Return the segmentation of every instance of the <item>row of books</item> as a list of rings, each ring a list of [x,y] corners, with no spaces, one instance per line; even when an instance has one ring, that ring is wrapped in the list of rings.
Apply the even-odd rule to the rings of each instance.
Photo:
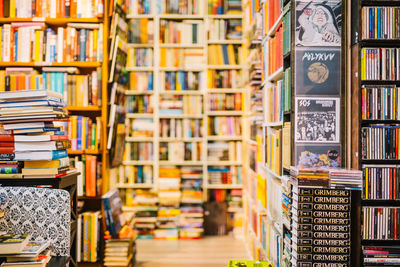
[[[127,68],[136,67],[149,67],[153,66],[153,49],[151,48],[136,48],[130,47],[127,52],[127,62],[126,66]]]
[[[99,210],[95,212],[85,212],[78,215],[77,226],[77,262],[95,262],[99,260],[100,254],[101,239],[100,236],[101,218],[101,214]]]
[[[393,207],[371,207],[366,206],[362,207],[364,216],[363,217],[363,221],[362,238],[365,240],[396,240],[400,239],[400,232],[398,229],[398,223],[400,219],[400,212],[399,208]]]
[[[55,1],[47,0],[28,0],[24,1],[8,0],[3,0],[0,10],[0,18],[33,18],[37,17],[54,18],[91,18],[102,17],[104,12],[104,5],[103,0],[92,0],[88,1],[80,0],[74,0],[70,1],[66,0]]]
[[[187,15],[191,15],[191,14],[195,15],[204,14],[203,7],[203,1],[199,0],[167,0],[165,1],[161,1],[160,4],[159,11],[160,9],[163,14],[172,14]]]
[[[227,94],[210,94],[209,97],[209,103],[208,103],[210,111],[241,111],[242,109],[242,94],[240,93],[231,93]]]
[[[211,23],[209,31],[209,37],[208,35],[209,40],[237,40],[242,38],[243,32],[242,24],[242,20],[238,19],[215,19],[211,21]]]
[[[208,167],[208,183],[211,185],[219,185],[223,184],[230,185],[241,185],[242,183],[242,179],[241,166],[222,166],[220,167]]]
[[[127,14],[130,15],[136,15],[147,14],[151,14],[152,2],[152,0],[130,0],[126,1],[127,10]]]
[[[281,152],[282,148],[282,130],[280,129],[274,130],[276,129],[268,129],[265,142],[266,142],[266,164],[269,169],[278,175],[281,175],[282,171],[282,156]]]
[[[167,91],[172,91],[195,90],[200,90],[203,86],[202,87],[203,79],[203,72],[181,71],[167,71],[160,73],[160,89]]]
[[[72,106],[79,106],[100,105],[101,101],[101,70],[97,69],[89,74],[83,75],[78,74],[79,72],[77,68],[68,68],[44,67],[41,74],[32,68],[26,67],[28,68],[7,68],[4,70],[0,70],[0,91],[38,90],[50,90],[62,94],[66,103]]]
[[[99,151],[101,142],[100,143],[102,129],[101,128],[101,118],[97,116],[95,120],[88,117],[80,116],[70,116],[68,127],[68,135],[71,142],[71,151],[81,151],[86,150],[95,151]]]
[[[241,136],[242,132],[241,125],[241,118],[237,117],[233,117],[229,116],[223,117],[215,116],[217,117],[212,117],[208,119],[209,124],[208,129],[208,135],[211,136]]]
[[[124,166],[124,180],[119,182],[122,184],[152,184],[153,182],[153,167],[148,165],[142,166],[138,166],[126,165],[128,166]]]
[[[397,87],[393,86],[384,86],[380,87],[374,86],[364,86],[361,90],[361,98],[362,120],[398,120],[400,117],[399,102],[400,96],[400,92]]]
[[[242,143],[239,141],[235,141],[223,142],[217,141],[215,142],[209,142],[207,145],[207,156],[208,154],[207,160],[212,162],[213,161],[217,162],[219,161],[223,161],[240,162],[242,159]]]
[[[125,155],[125,159],[128,161],[132,160],[135,161],[152,161],[154,158],[154,154],[153,143],[149,142],[143,142],[137,143],[139,142],[135,142],[131,143],[126,143],[125,146],[125,152],[124,150]]]
[[[274,38],[272,38],[268,39],[268,74],[269,76],[276,72],[277,70],[283,66],[282,42],[282,26],[279,26],[275,34]]]
[[[242,76],[242,72],[239,70],[207,70],[208,79],[207,82],[207,87],[210,88],[238,88],[242,87],[243,83]]]
[[[223,14],[240,14],[242,11],[242,1],[240,0],[217,0],[219,1],[213,0],[208,0],[208,14],[220,15]]]
[[[361,48],[361,64],[360,69],[361,80],[400,80],[400,70],[399,66],[400,48]]]
[[[152,91],[153,89],[154,82],[153,77],[153,72],[130,72],[129,75],[129,90],[137,91],[142,92],[148,91]]]
[[[131,120],[130,120],[128,128],[129,128],[129,131],[128,136],[133,137],[153,137],[154,135],[154,123],[153,119],[136,118]]]
[[[400,159],[400,139],[397,137],[400,133],[400,125],[371,125],[368,127],[362,127],[361,129],[362,159],[381,160],[395,160]]]
[[[159,148],[159,159],[165,161],[181,162],[182,161],[199,161],[203,160],[203,142],[183,142],[177,141],[175,142],[161,142]]]
[[[286,12],[282,19],[282,51],[283,55],[287,55],[291,50],[291,12],[290,10]],[[290,4],[285,7],[285,10],[290,7]]]
[[[194,137],[194,138],[203,136],[202,121],[201,119],[160,119],[160,138],[190,138]]]
[[[160,99],[159,108],[159,115],[179,115],[183,114],[190,115],[198,115],[202,114],[203,110],[203,101],[202,96],[190,95],[165,95]]]
[[[279,122],[282,120],[283,116],[282,108],[283,102],[282,96],[283,94],[283,84],[282,80],[281,80],[276,83],[276,85],[273,85],[267,89],[268,113],[267,111],[268,116],[267,121],[270,122]]]
[[[363,7],[361,17],[362,15],[362,39],[400,39],[400,32],[398,28],[392,26],[399,20],[400,16],[400,8],[396,7],[380,7]]]
[[[189,68],[193,67],[194,68],[200,68],[205,65],[204,53],[203,49],[189,48],[191,49],[173,48],[160,48],[160,67],[178,67],[185,68],[185,67]]]
[[[228,44],[230,45],[223,44],[221,45],[209,45],[208,48],[208,63],[212,65],[240,65],[242,62],[242,48],[240,45],[236,45]]]
[[[59,27],[55,29],[50,28],[46,28],[44,23],[40,22],[21,23],[17,23],[5,24],[0,27],[1,35],[1,51],[0,60],[4,62],[34,62],[38,63],[67,62],[72,62],[76,61],[85,62],[98,62],[102,61],[103,55],[103,28],[102,24],[90,24],[70,23],[65,27]]]
[[[268,33],[268,32],[276,23],[281,15],[283,2],[279,0],[271,0],[273,1],[268,1],[264,4],[264,8],[263,12],[264,12],[263,16],[264,22],[264,33]]]
[[[292,92],[291,87],[291,68],[289,67],[290,68],[286,68],[283,73],[283,84],[282,100],[283,112],[286,112],[291,111],[291,96]]]
[[[154,102],[153,95],[134,95],[132,96],[127,96],[126,98],[126,102],[127,112],[130,113],[141,113],[139,114],[146,113],[153,113],[153,108]]]
[[[139,19],[131,19],[128,26],[128,41],[129,43],[138,44],[152,44],[154,41],[154,19],[141,18]]]
[[[363,165],[362,167],[364,180],[363,187],[363,193],[362,198],[368,200],[395,200],[400,199],[399,186],[399,170],[397,165]]]
[[[102,174],[101,170],[102,162],[97,159],[97,156],[93,155],[84,155],[78,156],[71,158],[71,164],[79,173],[77,180],[77,192],[78,196],[86,196],[91,197],[98,196],[102,194]]]
[[[171,43],[182,44],[200,44],[204,43],[204,23],[200,20],[182,20],[181,22],[170,20],[160,20],[160,43],[171,44]]]

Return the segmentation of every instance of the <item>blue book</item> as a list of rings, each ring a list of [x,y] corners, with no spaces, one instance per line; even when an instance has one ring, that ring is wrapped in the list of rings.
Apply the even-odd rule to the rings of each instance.
[[[116,237],[117,237],[122,227],[121,224],[120,217],[122,213],[122,203],[118,190],[113,190],[108,192],[102,196],[103,207],[103,211],[105,215],[105,220],[107,229],[110,233],[111,236]]]
[[[82,150],[82,121],[83,117],[82,116],[78,116],[77,121],[77,148],[78,150]]]
[[[11,174],[18,173],[18,167],[0,167],[0,173],[3,174]]]
[[[42,76],[43,84],[43,88],[44,90],[48,90],[47,85],[47,74],[48,76],[47,72],[43,72]]]
[[[86,30],[82,29],[78,32],[80,33],[79,39],[80,37],[80,50],[79,54],[80,54],[79,60],[81,61],[85,61],[86,41],[85,43],[86,39],[86,36],[85,31]]]
[[[64,73],[58,72],[60,73],[56,73],[57,78],[56,85],[56,89],[55,87],[56,92],[61,93],[59,94],[63,94],[64,92],[63,83],[64,85]]]
[[[57,92],[56,89],[56,73],[52,72],[50,74],[50,90],[56,92]]]
[[[144,179],[143,166],[137,166],[137,179],[136,183],[144,183]]]
[[[227,46],[228,45],[222,45],[222,50],[223,54],[224,62],[225,65],[229,65],[230,64],[228,55]]]
[[[153,90],[153,75],[154,74],[150,73],[148,75],[148,90],[151,91]]]
[[[67,157],[68,155],[67,150],[55,150],[51,151],[37,151],[19,152],[15,152],[15,159],[13,160],[22,161],[43,160],[55,160]]]

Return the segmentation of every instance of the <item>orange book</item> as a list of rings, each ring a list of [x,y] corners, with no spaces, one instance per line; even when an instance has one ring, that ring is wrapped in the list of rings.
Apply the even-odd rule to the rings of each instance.
[[[71,5],[70,9],[71,7],[70,16],[72,18],[76,18],[77,16],[77,0],[71,0]]]

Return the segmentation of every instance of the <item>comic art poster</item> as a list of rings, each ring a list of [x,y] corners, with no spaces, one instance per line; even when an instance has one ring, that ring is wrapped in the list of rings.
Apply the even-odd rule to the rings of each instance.
[[[342,10],[342,6],[341,1],[296,1],[295,26],[295,46],[336,46],[341,46]]]
[[[332,168],[341,166],[341,148],[340,144],[326,145],[315,145],[303,144],[299,144],[295,146],[295,166],[298,166],[300,168],[325,167],[332,167]]]
[[[341,53],[340,49],[334,48],[327,48],[323,49],[319,48],[297,48],[295,56],[295,81],[296,95],[300,96],[311,95],[339,96],[341,92],[341,69],[340,65],[341,59]]]
[[[340,142],[339,138],[340,132],[339,116],[340,102],[340,98],[326,98],[296,97],[295,122],[295,142],[297,143],[301,142],[314,143],[336,143]]]

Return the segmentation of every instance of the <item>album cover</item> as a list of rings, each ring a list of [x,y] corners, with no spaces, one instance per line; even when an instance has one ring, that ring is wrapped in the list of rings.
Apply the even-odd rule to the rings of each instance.
[[[340,98],[323,98],[301,97],[296,97],[295,118],[295,142],[298,143],[302,142],[313,143],[340,143]]]
[[[295,149],[295,166],[298,166],[300,168],[323,167],[341,167],[341,148],[340,144],[324,145],[320,145],[296,144]]]
[[[342,11],[342,5],[341,1],[296,1],[295,14],[295,46],[335,46],[340,47],[341,45]]]
[[[313,48],[297,48],[295,54],[295,88],[297,96],[304,95],[310,95],[339,96],[341,92],[341,50],[336,48],[327,48],[323,49]]]

